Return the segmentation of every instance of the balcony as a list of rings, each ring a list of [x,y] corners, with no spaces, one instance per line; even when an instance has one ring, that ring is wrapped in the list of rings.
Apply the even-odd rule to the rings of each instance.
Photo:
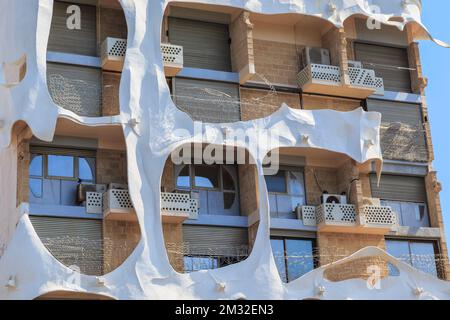
[[[161,205],[162,223],[169,223],[178,224],[183,222],[188,219],[198,219],[199,204],[197,199],[192,199],[190,195],[186,193],[161,193]]]
[[[309,64],[299,73],[297,78],[299,87],[305,92],[348,97],[354,97],[364,99],[373,94],[384,95],[384,86],[383,79],[375,76],[375,71],[358,67],[349,67],[349,82],[348,84],[343,81],[340,67],[330,65],[316,64]]]
[[[125,189],[110,189],[102,195],[103,211],[104,219],[109,220],[132,221],[136,221],[137,219],[129,193],[129,191]]]
[[[107,71],[112,71],[121,72],[122,70],[127,47],[127,39],[122,39],[109,37],[104,40],[101,47],[102,59],[102,68]],[[183,69],[183,47],[164,43],[165,44],[161,44],[161,49],[163,57],[164,67],[165,73],[167,77],[172,77],[178,74]]]
[[[323,204],[317,207],[311,206],[302,206],[302,218],[305,226],[317,226],[319,232],[353,233],[376,234],[386,234],[394,229],[397,225],[397,219],[395,214],[390,207],[376,206],[364,206],[363,214],[357,215],[355,206],[350,204]]]

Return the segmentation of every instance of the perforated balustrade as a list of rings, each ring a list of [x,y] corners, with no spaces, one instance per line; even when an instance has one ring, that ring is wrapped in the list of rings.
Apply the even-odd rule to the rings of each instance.
[[[348,204],[323,204],[317,207],[311,206],[302,206],[302,218],[304,226],[317,226],[321,231],[344,232],[371,233],[378,233],[383,234],[395,229],[398,224],[396,215],[390,207],[383,206],[365,205],[359,219],[354,205]]]
[[[341,89],[347,85],[343,81],[342,75],[340,67],[331,65],[314,64],[310,64],[300,71],[297,77],[299,87],[308,90],[317,90],[310,86],[312,85],[341,86]],[[349,67],[348,71],[350,83],[346,86],[353,88],[362,88],[375,90],[374,94],[380,95],[384,95],[384,82],[382,78],[376,77],[374,70],[366,69],[359,67]]]
[[[104,40],[101,47],[102,55],[102,65],[103,69],[111,71],[121,71],[123,67],[123,63],[126,55],[127,45],[127,39],[122,39],[109,37]],[[183,55],[183,47],[165,43],[161,44],[161,49],[165,71],[168,76],[175,76],[183,67],[184,62]]]

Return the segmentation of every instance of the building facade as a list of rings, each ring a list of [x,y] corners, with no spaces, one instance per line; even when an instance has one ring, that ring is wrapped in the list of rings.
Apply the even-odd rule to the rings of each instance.
[[[34,128],[25,113],[12,126],[9,158],[12,172],[2,174],[2,187],[11,189],[2,199],[7,209],[1,217],[6,221],[0,244],[0,270],[8,284],[0,292],[0,298],[209,298],[223,293],[227,298],[257,298],[259,294],[228,289],[233,280],[222,280],[221,271],[236,274],[241,264],[259,263],[252,258],[262,245],[272,253],[264,270],[276,284],[263,290],[260,297],[279,298],[305,276],[368,247],[376,247],[436,279],[449,280],[450,273],[439,194],[441,188],[432,165],[434,157],[425,93],[427,79],[423,76],[418,41],[424,34],[419,22],[406,24],[403,30],[379,21],[355,11],[338,23],[344,9],[332,1],[324,6],[321,18],[307,9],[285,9],[282,4],[271,10],[269,3],[256,10],[244,0],[241,7],[225,6],[216,1],[143,1],[115,0],[45,1],[28,10],[39,10],[38,20],[49,21],[48,40],[44,66],[46,90],[58,113],[51,134]],[[182,148],[183,163],[177,163],[167,152],[162,166],[141,154],[139,139],[148,135],[150,148],[167,145],[153,130],[173,130],[171,123],[191,120],[228,130],[234,124],[257,124],[262,118],[293,144],[282,142],[276,150],[276,172],[263,174],[260,161],[214,163],[209,141],[178,140],[166,148]],[[16,225],[25,225],[32,240],[42,242],[41,250],[64,270],[75,270],[82,284],[54,284],[58,277],[32,291],[23,279],[8,268],[22,258],[13,251]],[[403,269],[378,255],[359,257],[326,269],[324,277],[330,282],[371,278],[376,267],[380,280],[396,277]],[[144,258],[152,261],[152,271],[137,272],[139,294],[112,289],[120,281],[119,270],[143,263]],[[23,60],[18,60],[10,75],[5,68],[5,81],[18,88],[34,70],[29,52]],[[206,287],[184,294],[168,292],[171,286],[185,287],[206,272],[218,283],[212,295]],[[313,126],[310,133],[296,137],[297,128],[304,130],[307,117],[340,129],[332,138]],[[144,288],[146,281],[167,277],[166,273],[180,278],[157,294]],[[150,59],[138,66],[142,51],[162,56],[164,77],[153,70],[156,63]],[[141,9],[149,14],[151,5],[162,11],[162,22],[149,16],[144,29],[136,20]],[[229,155],[243,154],[246,160],[256,156],[243,144],[228,145]],[[166,90],[177,108],[176,112],[161,112]],[[153,37],[160,26],[161,48],[147,47],[144,39]],[[151,104],[154,117],[127,106]],[[420,1],[412,1],[402,9],[409,13],[421,9]],[[166,257],[155,258],[162,253],[152,247],[164,247]],[[358,158],[351,152],[355,147],[362,157]],[[154,201],[159,214],[146,201]],[[381,7],[382,14],[393,8]],[[161,127],[151,127],[155,120]],[[163,235],[149,237],[148,233]]]

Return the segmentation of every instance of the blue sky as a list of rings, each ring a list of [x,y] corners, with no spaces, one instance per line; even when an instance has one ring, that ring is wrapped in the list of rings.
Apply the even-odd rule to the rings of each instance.
[[[429,111],[435,155],[434,167],[438,172],[438,179],[443,183],[443,190],[441,194],[441,199],[446,228],[447,242],[450,243],[450,132],[450,106],[447,100],[447,93],[450,97],[450,49],[446,49],[439,46],[430,41],[421,41],[421,51],[422,63],[424,70],[424,74],[428,79],[429,83],[426,92],[427,100]],[[434,37],[450,43],[450,1],[440,0],[423,0],[423,21]]]

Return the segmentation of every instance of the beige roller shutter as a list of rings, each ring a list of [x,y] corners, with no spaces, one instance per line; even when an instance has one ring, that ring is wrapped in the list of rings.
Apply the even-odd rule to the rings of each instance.
[[[207,255],[230,256],[241,255],[248,252],[248,232],[246,228],[217,227],[203,226],[183,225],[183,233],[184,243],[186,247],[187,254],[198,255]]]
[[[381,138],[381,145],[383,152],[383,156],[388,159],[397,160],[402,160],[420,162],[428,162],[428,152],[425,134],[422,119],[421,106],[416,104],[412,104],[388,101],[374,100],[367,100],[368,111],[380,112],[382,115]]]
[[[53,100],[56,104],[81,116],[97,117],[101,115],[101,108],[102,90],[101,92],[102,76],[101,69],[85,67],[54,63],[47,63],[47,84]]]
[[[393,47],[361,43],[355,43],[354,47],[356,60],[361,61],[366,68],[375,70],[377,76],[382,77],[384,81],[385,89],[389,91],[407,92],[411,92],[411,82],[407,49],[403,48]]]
[[[183,78],[174,78],[174,99],[175,103],[179,109],[189,114],[194,120],[198,121],[218,123],[240,121],[239,86],[236,84],[221,82],[198,80]]]
[[[380,186],[377,186],[377,179],[375,173],[370,178],[371,182],[372,196],[384,200],[403,201],[408,202],[427,203],[427,198],[425,185],[425,181],[423,177],[402,176],[388,175],[382,175]]]
[[[228,25],[224,24],[169,17],[169,41],[171,44],[183,46],[184,56],[184,66],[193,68],[208,69],[222,71],[231,71],[231,65],[229,35]]]
[[[67,19],[72,15],[67,13],[67,9],[75,3],[56,1],[54,3],[53,14],[50,33],[48,47],[48,51],[64,52],[89,56],[97,56],[97,41],[96,18],[96,7],[94,6],[75,4],[81,8],[81,29],[74,29],[74,30],[67,28]]]
[[[66,266],[78,266],[83,274],[94,275],[101,275],[103,268],[103,255],[102,220],[78,219],[30,216],[30,219],[35,229],[41,240],[46,247],[53,255],[57,259]]]

